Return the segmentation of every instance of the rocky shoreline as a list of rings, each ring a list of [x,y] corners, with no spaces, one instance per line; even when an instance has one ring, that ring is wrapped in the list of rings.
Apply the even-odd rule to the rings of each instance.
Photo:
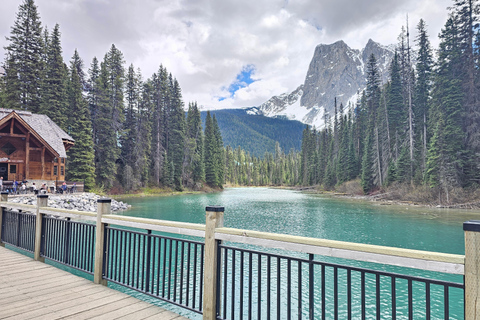
[[[97,211],[97,200],[104,197],[102,197],[93,193],[73,193],[75,194],[53,195],[49,194],[48,201],[48,206],[54,208],[61,208],[69,210],[73,210],[95,212]],[[18,196],[9,197],[8,202],[32,205],[36,205],[36,195],[22,195]],[[111,206],[111,211],[113,212],[126,210],[130,208],[131,206],[123,202],[112,199]]]

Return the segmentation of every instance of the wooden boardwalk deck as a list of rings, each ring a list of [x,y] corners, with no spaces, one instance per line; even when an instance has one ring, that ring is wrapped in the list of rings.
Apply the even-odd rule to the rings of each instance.
[[[97,285],[90,281],[54,267],[34,260],[28,257],[0,246],[0,319],[121,319],[174,319],[178,320],[186,318],[146,302],[137,299],[128,295],[101,285]]]

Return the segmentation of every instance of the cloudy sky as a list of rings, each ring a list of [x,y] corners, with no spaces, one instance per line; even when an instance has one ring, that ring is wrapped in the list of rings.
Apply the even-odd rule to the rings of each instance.
[[[274,95],[292,91],[303,82],[316,45],[343,40],[352,48],[360,49],[371,39],[385,45],[395,43],[408,13],[411,35],[415,37],[415,27],[421,17],[427,22],[432,43],[435,49],[438,43],[438,34],[446,20],[451,0],[228,0],[35,0],[43,25],[51,29],[57,22],[60,26],[64,56],[68,62],[76,47],[88,68],[94,56],[101,60],[113,43],[123,52],[127,64],[140,68],[144,78],[149,78],[162,63],[179,81],[185,103],[196,101],[205,109],[236,107],[247,107],[261,104]],[[24,0],[1,0],[0,23],[0,59],[4,60],[6,39],[16,18],[19,4]]]

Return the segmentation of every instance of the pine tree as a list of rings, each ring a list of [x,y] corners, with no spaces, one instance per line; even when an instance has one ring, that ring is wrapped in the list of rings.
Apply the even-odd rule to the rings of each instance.
[[[205,165],[205,180],[206,184],[212,187],[216,187],[218,179],[218,172],[216,166],[216,158],[215,154],[216,150],[216,141],[213,122],[212,118],[209,111],[207,111],[205,126],[205,131],[204,133],[205,139],[204,161]]]
[[[461,82],[459,78],[461,59],[461,53],[459,41],[457,23],[452,15],[448,20],[440,35],[441,40],[434,87],[432,94],[432,104],[430,108],[430,125],[433,129],[432,141],[430,143],[427,158],[427,166],[426,179],[431,187],[439,186],[447,195],[450,188],[463,186],[464,180],[463,171],[465,158],[464,147],[464,134],[462,130],[462,98]]]
[[[89,78],[87,84],[87,96],[89,109],[91,118],[92,128],[92,136],[94,144],[98,143],[97,132],[96,128],[98,111],[99,111],[99,101],[102,94],[103,96],[103,88],[101,87],[100,76],[100,70],[97,58],[95,56],[92,61],[91,65],[88,71],[89,73]]]
[[[168,126],[166,132],[166,140],[168,144],[166,147],[167,151],[173,166],[173,185],[177,191],[181,191],[183,188],[182,183],[185,140],[185,113],[183,109],[183,104],[180,87],[177,80],[175,78],[171,83],[171,90],[172,94],[168,112]]]
[[[97,80],[97,87],[98,91],[97,102],[97,108],[95,116],[95,126],[96,142],[95,147],[96,169],[97,183],[109,189],[112,187],[117,178],[117,161],[120,156],[120,149],[118,145],[118,136],[121,138],[124,118],[124,98],[123,94],[124,88],[124,78],[123,55],[113,44],[111,48],[105,56],[100,68],[100,74]]]
[[[72,114],[71,110],[67,110],[67,85],[68,81],[67,74],[67,68],[63,60],[60,39],[59,25],[56,24],[46,45],[47,58],[46,63],[45,78],[43,82],[42,102],[37,112],[45,114],[51,118],[58,126],[67,131],[68,114]],[[80,79],[77,72],[76,78]],[[79,88],[83,91],[81,84]]]
[[[123,184],[125,189],[129,190],[138,185],[138,181],[136,181],[135,176],[138,177],[138,174],[135,174],[134,169],[140,169],[135,166],[137,162],[136,157],[140,155],[135,152],[135,146],[137,143],[137,116],[139,100],[140,99],[139,94],[140,81],[132,63],[128,69],[126,80],[126,100],[127,104],[125,112],[125,119],[121,144],[121,155],[123,166]]]
[[[150,79],[142,84],[141,92],[141,96],[137,118],[137,127],[135,141],[134,152],[136,156],[134,166],[136,179],[141,182],[141,186],[145,186],[148,182],[150,178],[151,158],[152,123],[153,106],[151,98],[153,89],[153,87]],[[138,74],[137,78],[141,78],[140,74]]]
[[[75,54],[72,58],[70,66],[70,79],[68,89],[68,108],[71,113],[75,115],[75,120],[70,125],[70,133],[75,141],[75,145],[68,151],[67,172],[67,180],[84,181],[85,189],[88,190],[94,187],[95,179],[94,154],[93,146],[93,142],[91,134],[91,123],[88,104],[83,95],[83,89],[82,82],[77,72],[77,65],[83,64],[76,50]]]
[[[42,28],[36,5],[33,0],[24,0],[20,6],[10,35],[6,40],[10,42],[6,47],[6,60],[4,65],[6,73],[5,81],[6,99],[6,104],[13,109],[22,109],[34,112],[38,112],[40,107],[41,99],[41,89],[43,88],[44,68],[44,63],[42,59],[42,55],[44,51],[44,44],[42,36]]]
[[[361,181],[362,187],[365,193],[369,192],[373,188],[375,180],[380,186],[383,181],[381,167],[379,164],[381,160],[381,153],[380,146],[378,142],[378,137],[377,120],[380,98],[380,74],[375,56],[372,54],[368,60],[367,69],[367,86],[365,92],[366,113],[368,121],[368,126],[365,137],[362,165]]]
[[[200,112],[195,101],[195,103],[190,103],[187,115],[186,126],[185,162],[185,168],[184,175],[185,173],[184,184],[191,188],[196,186],[196,184],[205,180],[205,169],[203,160],[204,144]],[[232,180],[232,171],[233,167],[230,167],[228,171],[226,179],[231,182]],[[231,156],[229,160],[233,160]]]
[[[217,172],[217,176],[216,187],[222,188],[225,181],[225,160],[223,140],[221,134],[215,115],[213,115],[213,128],[215,148],[215,159],[216,163],[215,165]]]
[[[421,170],[424,171],[426,167],[426,161],[428,137],[427,133],[428,113],[429,98],[431,89],[432,73],[433,61],[432,50],[430,46],[430,42],[426,30],[426,23],[421,19],[417,26],[418,35],[416,40],[418,48],[418,55],[416,67],[417,80],[415,87],[415,107],[414,112],[416,116],[417,130],[417,134],[418,140],[417,145],[421,146],[420,158]]]
[[[404,131],[407,116],[402,94],[402,84],[401,73],[398,54],[396,52],[395,54],[390,67],[390,82],[387,91],[387,112],[389,127],[389,135],[393,141],[391,147],[394,149],[390,150],[395,161],[398,157],[400,148],[402,141],[398,141],[397,139]]]

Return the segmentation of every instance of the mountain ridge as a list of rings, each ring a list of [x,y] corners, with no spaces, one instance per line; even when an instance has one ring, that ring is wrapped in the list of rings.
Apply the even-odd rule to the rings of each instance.
[[[247,108],[247,113],[253,115],[263,115],[269,117],[281,117],[302,122],[320,129],[324,127],[326,118],[334,114],[334,100],[337,99],[337,104],[342,103],[347,111],[349,104],[354,105],[360,93],[366,87],[366,72],[365,67],[371,54],[375,55],[382,77],[382,82],[386,82],[390,62],[394,54],[394,46],[384,46],[370,39],[362,50],[350,48],[342,39],[332,44],[321,44],[317,45],[303,84],[300,85],[290,93],[285,93],[271,98],[261,105]]]

